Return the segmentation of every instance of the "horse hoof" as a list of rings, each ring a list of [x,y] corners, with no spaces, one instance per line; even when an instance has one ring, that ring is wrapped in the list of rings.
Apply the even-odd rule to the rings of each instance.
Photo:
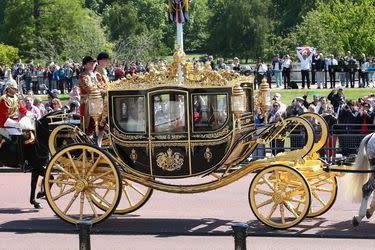
[[[37,200],[38,199],[45,197],[45,192],[38,192],[36,196]]]
[[[368,210],[366,212],[366,218],[369,219],[371,218],[373,214]]]
[[[355,216],[354,216],[352,220],[352,224],[355,228],[356,227],[360,224],[359,223]]]
[[[39,203],[35,203],[34,206],[35,209],[42,209],[43,208],[41,204]]]

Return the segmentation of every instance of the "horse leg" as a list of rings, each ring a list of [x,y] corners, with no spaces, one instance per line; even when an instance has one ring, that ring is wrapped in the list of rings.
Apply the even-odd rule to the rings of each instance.
[[[359,211],[359,215],[353,217],[352,222],[353,226],[358,226],[361,221],[366,215],[368,203],[369,198],[375,188],[375,176],[373,173],[367,182],[365,183],[362,188],[363,197]]]
[[[34,204],[34,208],[39,209],[43,208],[42,207],[41,204],[36,201],[35,198],[35,193],[37,185],[37,183],[39,175],[37,171],[33,171],[32,173],[31,180],[31,185],[30,202],[33,206]]]

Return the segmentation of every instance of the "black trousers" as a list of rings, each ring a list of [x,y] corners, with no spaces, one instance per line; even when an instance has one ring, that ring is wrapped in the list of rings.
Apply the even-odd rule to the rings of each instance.
[[[283,73],[284,89],[287,89],[290,85],[290,68],[283,68],[282,75]]]
[[[301,70],[302,82],[302,88],[305,88],[305,82],[307,83],[307,87],[310,88],[310,81],[309,70]]]
[[[330,82],[330,88],[335,88],[335,84],[336,80],[335,76],[335,72],[329,72]]]

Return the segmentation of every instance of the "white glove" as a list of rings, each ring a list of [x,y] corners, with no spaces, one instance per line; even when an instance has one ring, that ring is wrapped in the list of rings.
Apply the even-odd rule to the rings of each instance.
[[[8,118],[4,124],[5,127],[17,128],[20,129],[20,123],[13,120],[9,118]]]

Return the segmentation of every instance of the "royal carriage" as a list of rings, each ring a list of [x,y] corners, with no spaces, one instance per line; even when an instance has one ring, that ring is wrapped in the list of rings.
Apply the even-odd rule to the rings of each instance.
[[[185,54],[179,49],[173,57],[174,61],[167,69],[161,70],[151,65],[148,74],[130,76],[110,84],[107,95],[109,134],[110,143],[104,147],[99,147],[74,124],[55,124],[49,140],[50,149],[53,154],[46,171],[45,185],[47,201],[55,213],[65,221],[75,224],[80,220],[89,220],[93,223],[101,222],[113,213],[123,214],[135,211],[148,201],[154,189],[176,193],[192,193],[209,191],[229,184],[251,173],[255,175],[249,187],[249,204],[256,217],[266,225],[280,229],[292,227],[302,221],[307,216],[317,216],[327,211],[333,205],[337,191],[336,174],[324,172],[324,163],[318,159],[317,151],[323,147],[328,136],[326,123],[319,115],[307,113],[270,124],[256,125],[255,116],[266,116],[270,101],[270,91],[267,83],[263,82],[257,94],[253,92],[253,79],[230,71],[212,71],[209,67],[194,69],[192,64],[185,61]],[[275,139],[290,141],[295,134],[303,137],[303,144],[296,150],[285,151],[274,156],[258,160],[251,157],[259,145],[266,144]],[[312,125],[312,120],[321,127],[318,135]],[[62,148],[60,136],[69,139]],[[183,72],[183,78],[179,77],[178,68]],[[188,183],[178,179],[189,179]]]

